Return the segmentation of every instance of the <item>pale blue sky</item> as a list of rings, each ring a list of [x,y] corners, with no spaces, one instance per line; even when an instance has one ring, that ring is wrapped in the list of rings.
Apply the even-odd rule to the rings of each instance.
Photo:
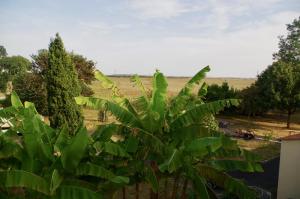
[[[0,45],[4,45],[11,56],[19,54],[28,57],[39,49],[48,47],[50,39],[58,31],[62,37],[68,50],[80,53],[97,62],[98,68],[107,74],[117,73],[128,74],[135,73],[149,75],[153,73],[158,68],[167,75],[184,76],[192,75],[204,66],[210,65],[212,70],[209,76],[236,77],[254,77],[272,62],[272,53],[277,50],[278,36],[286,33],[285,25],[300,15],[300,0],[239,0],[139,0],[0,0]]]

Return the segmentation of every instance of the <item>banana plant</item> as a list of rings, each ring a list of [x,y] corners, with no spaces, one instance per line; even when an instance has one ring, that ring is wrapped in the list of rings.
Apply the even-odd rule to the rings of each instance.
[[[206,92],[207,85],[202,83],[206,74],[210,69],[208,65],[190,79],[175,97],[170,100],[167,96],[167,80],[161,72],[155,71],[152,82],[152,91],[149,95],[139,76],[132,77],[132,82],[140,91],[142,95],[131,101],[123,95],[115,83],[101,73],[96,71],[95,77],[101,82],[103,87],[112,89],[112,95],[110,99],[90,97],[77,97],[76,101],[80,105],[98,109],[105,107],[115,118],[115,122],[99,126],[92,137],[99,146],[99,151],[103,151],[107,145],[114,146],[114,153],[121,155],[123,159],[113,157],[108,163],[114,165],[120,164],[124,167],[117,170],[123,175],[130,177],[130,184],[136,184],[138,198],[138,184],[147,182],[152,189],[151,197],[158,198],[160,183],[165,179],[174,178],[174,189],[171,198],[176,198],[178,180],[185,179],[181,197],[186,199],[188,185],[192,185],[192,190],[189,190],[191,196],[203,199],[217,197],[209,184],[213,183],[222,188],[227,192],[241,198],[256,198],[255,192],[248,187],[244,183],[229,176],[226,172],[234,170],[240,170],[249,172],[262,171],[262,167],[258,164],[259,159],[249,152],[239,148],[236,142],[214,128],[210,124],[212,117],[226,107],[239,105],[239,100],[235,99],[220,100],[208,103],[203,102]],[[193,94],[196,86],[200,87],[197,97]],[[110,138],[114,135],[120,137],[116,142]],[[170,197],[166,194],[164,198]]]
[[[81,126],[72,137],[66,130],[66,128],[58,129],[53,129],[43,122],[32,103],[26,102],[23,105],[16,93],[12,93],[11,98],[11,107],[0,110],[0,117],[5,118],[12,123],[12,127],[6,132],[0,130],[0,194],[1,198],[44,198],[59,199],[63,198],[84,199],[103,198],[109,193],[102,190],[101,185],[108,182],[116,186],[121,186],[129,182],[129,178],[115,173],[113,169],[109,169],[103,163],[98,161],[104,154],[96,154],[95,146],[98,143],[92,139],[88,134],[86,128]],[[113,156],[124,156],[112,146],[108,145],[103,148],[109,154]]]

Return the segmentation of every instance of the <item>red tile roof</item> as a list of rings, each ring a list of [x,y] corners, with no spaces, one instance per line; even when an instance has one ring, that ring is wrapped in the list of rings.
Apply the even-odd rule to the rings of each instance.
[[[292,135],[282,138],[282,140],[288,141],[291,140],[300,140],[300,134],[296,134]]]

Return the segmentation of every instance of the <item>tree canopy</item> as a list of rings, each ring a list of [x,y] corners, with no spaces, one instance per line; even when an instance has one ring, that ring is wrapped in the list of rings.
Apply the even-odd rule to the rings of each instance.
[[[288,32],[286,37],[284,36],[280,36],[279,38],[279,42],[278,47],[279,45],[279,51],[273,54],[275,60],[280,60],[288,63],[299,64],[300,62],[300,17],[296,18],[291,24],[287,24],[287,30]]]
[[[300,16],[297,20],[296,18],[292,23],[287,25],[287,30],[288,32],[286,37],[282,36],[279,37],[279,51],[274,54],[274,62],[265,70],[259,75],[257,80],[254,85],[247,89],[247,92],[244,92],[244,107],[252,108],[253,106],[260,107],[252,109],[257,111],[264,112],[271,109],[279,109],[285,111],[287,114],[287,128],[289,128],[291,116],[299,107],[300,93]]]
[[[61,37],[57,33],[56,36],[50,43],[49,48],[49,60],[48,67],[46,71],[46,78],[48,98],[48,110],[51,127],[58,128],[62,128],[64,125],[71,132],[75,130],[82,122],[82,118],[79,107],[77,105],[74,98],[75,97],[80,95],[81,89],[78,81],[78,77],[73,63],[69,55],[65,50]]]
[[[0,46],[0,58],[5,57],[7,56],[7,52],[5,47],[1,45]]]
[[[0,82],[0,89],[1,91],[5,91],[7,82],[10,81],[14,81],[19,77],[24,74],[31,69],[31,64],[29,60],[21,56],[13,56],[9,57],[4,57],[0,58],[0,77],[1,75]]]
[[[96,63],[93,61],[88,59],[82,55],[71,52],[72,53],[67,52],[67,53],[70,57],[77,71],[78,77],[80,81],[82,81],[87,84],[91,84],[91,82],[95,79],[94,76],[94,72],[96,67]],[[37,54],[30,55],[33,61],[32,62],[32,66],[33,72],[37,73],[38,74],[44,75],[48,67],[49,55],[49,51],[46,49],[40,49]]]
[[[271,107],[286,111],[288,115],[287,120],[287,128],[290,128],[290,123],[291,115],[296,112],[296,111],[300,106],[300,74],[298,70],[295,70],[297,66],[290,62],[289,63],[282,61],[275,62],[264,71],[257,84],[259,85],[261,90],[260,95],[264,94],[263,96],[266,98],[267,102]]]

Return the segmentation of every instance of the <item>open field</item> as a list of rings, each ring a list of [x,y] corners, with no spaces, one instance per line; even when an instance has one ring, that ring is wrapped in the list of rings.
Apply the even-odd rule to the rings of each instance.
[[[230,122],[229,130],[232,131],[239,129],[253,130],[257,135],[263,136],[267,139],[279,138],[287,136],[294,133],[300,132],[300,114],[294,115],[292,118],[292,123],[290,131],[285,128],[286,124],[285,125],[286,120],[285,115],[271,114],[266,117],[249,118],[244,116],[219,116],[218,119],[225,120]],[[280,144],[276,143],[271,143],[267,141],[262,141],[252,140],[248,141],[242,140],[238,140],[240,146],[253,152],[259,154],[262,158],[264,160],[270,159],[279,155],[280,149]],[[225,81],[227,81],[229,85],[237,89],[242,89],[248,86],[256,80],[254,79],[230,78],[206,78],[205,81],[209,84],[221,84]],[[114,81],[115,81],[124,95],[130,98],[134,98],[140,94],[137,88],[133,87],[129,77],[109,77]],[[178,77],[168,77],[168,95],[173,96],[178,92],[189,79],[185,77],[180,78]],[[84,111],[87,127],[91,130],[95,128],[100,123],[96,121],[98,111],[86,109]],[[110,93],[109,90],[103,89],[98,81],[93,81],[92,87],[97,97],[109,97]],[[142,80],[146,88],[151,89],[151,77],[141,77]]]
[[[246,87],[251,85],[255,80],[254,78],[244,78],[246,79],[240,78],[207,78],[206,77],[205,82],[210,85],[213,84],[217,84],[221,85],[224,81],[228,82],[229,85],[237,89],[241,89],[246,88]],[[139,95],[139,92],[137,88],[133,87],[132,83],[130,81],[130,77],[118,77],[112,76],[114,77],[110,77],[118,86],[125,96],[130,97],[135,97]],[[180,92],[179,91],[190,78],[186,77],[167,77],[168,85],[168,95],[173,97],[176,93]],[[101,88],[100,82],[96,81],[95,80],[91,86],[95,93],[95,96],[101,96],[101,97],[109,95],[109,91],[105,90],[106,89]],[[152,87],[151,77],[141,77],[141,79],[145,87],[148,89]]]
[[[229,130],[232,131],[239,129],[253,130],[257,135],[263,136],[269,139],[272,138],[280,138],[295,133],[300,132],[300,113],[292,116],[291,130],[287,130],[285,127],[285,115],[268,115],[268,117],[262,117],[250,118],[243,116],[219,116],[218,119],[225,120],[230,122]],[[246,149],[252,150],[257,153],[262,155],[263,159],[269,159],[278,155],[280,149],[280,145],[275,143],[270,144],[268,141],[261,141],[251,140],[249,141],[239,140],[239,145]],[[206,78],[205,81],[209,84],[222,84],[222,82],[227,81],[230,85],[237,89],[245,88],[255,81],[255,79],[229,78]],[[122,93],[130,98],[134,98],[140,94],[137,88],[133,87],[129,77],[109,77],[116,82]],[[178,92],[189,79],[185,77],[180,78],[178,77],[168,77],[168,96],[174,96]],[[101,123],[97,121],[97,117],[98,111],[96,110],[84,109],[83,112],[87,128],[92,131]],[[94,81],[91,86],[95,93],[95,96],[105,98],[110,96],[110,91],[101,87],[100,82]],[[151,89],[151,77],[141,77],[142,80],[146,88]]]
[[[140,95],[138,88],[135,88],[130,81],[130,77],[126,76],[122,77],[112,76],[108,77],[115,82],[122,93],[120,93],[131,99]],[[237,89],[242,89],[252,84],[256,80],[253,78],[205,78],[205,82],[210,85],[213,84],[217,84],[221,85],[225,80],[231,86]],[[190,78],[188,77],[167,77],[168,85],[168,96],[173,96],[177,94],[184,85]],[[92,129],[99,123],[95,121],[97,118],[97,111],[88,109],[83,110],[86,119],[86,123],[89,129]],[[94,96],[104,98],[108,98],[110,95],[110,90],[102,88],[99,81],[94,81],[91,86],[91,87],[95,93]],[[146,89],[151,89],[152,87],[151,77],[140,77]]]

